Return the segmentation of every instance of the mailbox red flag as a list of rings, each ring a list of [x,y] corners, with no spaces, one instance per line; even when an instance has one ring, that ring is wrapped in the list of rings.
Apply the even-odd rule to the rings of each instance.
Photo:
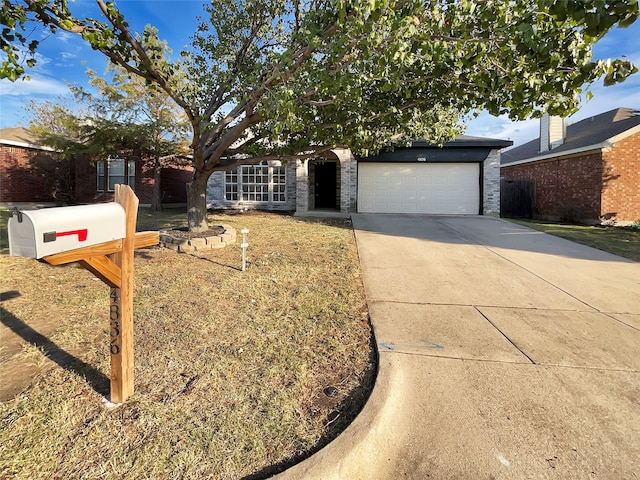
[[[55,241],[59,237],[67,236],[78,235],[78,241],[82,242],[87,240],[88,233],[88,229],[80,229],[76,230],[61,232],[48,232],[44,234],[44,242],[48,242]]]
[[[78,235],[78,241],[83,242],[81,241],[86,241],[88,233],[88,229],[78,229],[80,230],[76,230],[64,232],[56,232],[56,238],[59,237],[63,236]]]

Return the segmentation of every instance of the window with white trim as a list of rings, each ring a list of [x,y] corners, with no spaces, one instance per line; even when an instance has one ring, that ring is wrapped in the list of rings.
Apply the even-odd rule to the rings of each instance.
[[[253,165],[241,165],[236,169],[225,172],[225,201],[238,201],[262,203],[274,202],[277,203],[282,203],[286,202],[286,167],[282,166],[271,166],[266,162]]]
[[[238,186],[238,174],[237,169],[225,172],[225,200],[230,201],[236,201],[239,199]]]
[[[276,166],[272,168],[272,194],[273,202],[286,202],[286,166]]]
[[[134,190],[135,184],[135,160],[126,161],[118,157],[111,157],[106,161],[102,160],[96,162],[97,184],[97,191],[105,191],[105,186],[108,192],[115,191],[115,184],[127,184]]]
[[[103,161],[99,161],[96,163],[97,177],[97,191],[104,191],[105,183],[105,162]]]
[[[269,168],[267,164],[263,163],[262,164],[252,165],[245,165],[241,166],[242,185],[241,184],[242,198],[243,201],[256,202],[269,202],[269,185],[268,172]]]

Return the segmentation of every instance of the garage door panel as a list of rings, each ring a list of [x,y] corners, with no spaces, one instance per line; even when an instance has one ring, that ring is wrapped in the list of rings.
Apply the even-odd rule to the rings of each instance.
[[[408,164],[386,163],[359,163],[358,168],[358,211],[365,213],[409,213],[454,214],[478,214],[480,201],[479,182],[480,165],[476,163],[436,164],[424,164],[416,163]]]

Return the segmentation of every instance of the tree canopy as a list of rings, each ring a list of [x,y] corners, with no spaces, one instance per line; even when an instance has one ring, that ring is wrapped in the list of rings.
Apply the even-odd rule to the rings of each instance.
[[[556,0],[305,0],[217,0],[204,7],[203,17],[193,37],[193,48],[172,61],[150,25],[141,33],[132,32],[115,3],[96,0],[101,18],[77,18],[66,0],[4,0],[0,11],[2,47],[6,54],[0,75],[13,80],[25,74],[23,63],[32,64],[37,46],[22,34],[29,21],[78,34],[118,66],[162,90],[183,110],[191,125],[194,177],[189,186],[189,225],[193,230],[206,227],[205,183],[213,171],[267,158],[308,159],[336,146],[345,146],[360,154],[372,153],[390,144],[422,137],[436,143],[448,140],[463,129],[459,120],[482,109],[518,120],[548,112],[567,116],[579,108],[579,93],[601,77],[607,85],[622,81],[638,69],[626,59],[605,60],[593,59],[592,46],[613,26],[627,26],[638,18],[638,0]],[[23,61],[19,54],[22,47],[28,53]]]
[[[60,163],[101,160],[113,155],[142,161],[144,167],[155,173],[151,205],[154,210],[161,210],[161,171],[163,167],[184,163],[188,151],[185,144],[188,125],[176,104],[169,99],[164,91],[145,84],[140,77],[131,77],[119,67],[111,65],[102,77],[92,70],[87,71],[94,94],[79,86],[69,85],[73,96],[73,102],[60,98],[55,101],[31,101],[25,108],[30,117],[29,129],[38,136],[41,144],[52,147],[59,153]],[[71,202],[74,197],[70,191],[68,198]]]

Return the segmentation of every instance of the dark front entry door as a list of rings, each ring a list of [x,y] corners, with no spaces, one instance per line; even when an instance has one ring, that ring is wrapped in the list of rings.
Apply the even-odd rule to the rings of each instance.
[[[315,164],[315,208],[327,208],[336,209],[336,162],[319,162]]]

